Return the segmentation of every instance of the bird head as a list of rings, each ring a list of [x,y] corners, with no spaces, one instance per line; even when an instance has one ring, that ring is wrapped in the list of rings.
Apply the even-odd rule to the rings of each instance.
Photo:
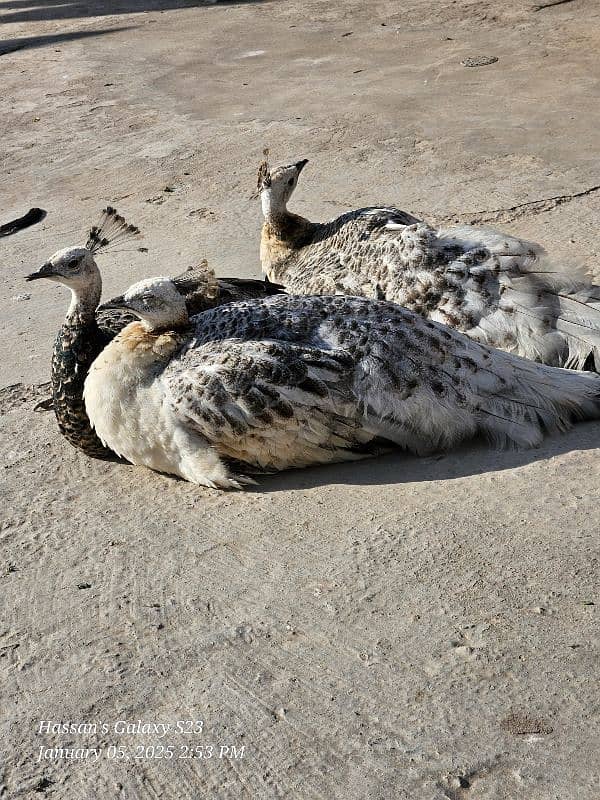
[[[100,282],[100,274],[94,257],[100,250],[107,250],[115,245],[119,245],[140,233],[138,228],[129,224],[110,206],[103,211],[101,222],[90,229],[85,247],[70,247],[58,251],[35,272],[25,277],[27,281],[45,278],[66,285],[77,294],[84,293],[88,287],[97,286]]]
[[[285,211],[287,204],[296,188],[299,176],[308,161],[304,159],[286,166],[280,166],[270,170],[267,162],[263,161],[259,167],[257,186],[257,194],[261,199],[265,215],[271,212]]]
[[[185,299],[178,291],[172,279],[165,277],[156,277],[141,281],[133,285],[122,295],[102,305],[104,309],[120,309],[129,311],[137,316],[147,330],[154,331],[172,329],[187,324],[188,318]]]
[[[99,273],[93,254],[85,247],[69,247],[58,251],[40,267],[37,271],[26,276],[26,281],[31,281],[44,278],[63,284],[75,291],[81,290],[91,282]]]

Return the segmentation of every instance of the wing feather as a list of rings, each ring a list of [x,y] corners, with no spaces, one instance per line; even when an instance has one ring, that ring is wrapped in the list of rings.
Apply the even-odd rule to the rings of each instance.
[[[227,340],[195,347],[165,379],[169,401],[179,421],[192,427],[214,445],[220,454],[262,469],[276,469],[351,458],[353,450],[369,441],[374,434],[361,429],[350,406],[354,405],[349,380],[350,359],[347,353],[324,352],[312,347],[283,342]]]

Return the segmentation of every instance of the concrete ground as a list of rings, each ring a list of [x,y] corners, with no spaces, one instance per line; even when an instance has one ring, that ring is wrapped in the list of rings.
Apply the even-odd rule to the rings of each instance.
[[[457,219],[488,223],[543,243],[558,263],[600,272],[599,76],[600,10],[595,0],[573,0],[542,9],[527,0],[339,0],[264,0],[206,3],[171,0],[0,0],[0,128],[3,178],[0,224],[37,205],[49,211],[45,222],[1,241],[0,411],[3,467],[0,579],[0,661],[3,758],[0,797],[28,800],[255,798],[409,800],[594,800],[599,797],[598,592],[600,424],[586,424],[530,453],[494,453],[477,443],[441,458],[419,459],[400,454],[357,464],[292,472],[264,479],[259,488],[237,495],[204,490],[145,470],[90,461],[60,438],[52,415],[32,412],[36,400],[46,396],[52,341],[69,299],[61,287],[24,284],[22,278],[60,247],[78,244],[108,202],[143,229],[147,251],[106,255],[101,261],[107,297],[143,276],[174,273],[206,256],[220,274],[258,276],[259,206],[249,199],[263,147],[269,146],[273,163],[309,157],[293,208],[316,220],[362,205],[392,203],[433,221]],[[87,723],[88,728],[53,732],[39,722]],[[495,63],[467,68],[461,61],[493,57]]]

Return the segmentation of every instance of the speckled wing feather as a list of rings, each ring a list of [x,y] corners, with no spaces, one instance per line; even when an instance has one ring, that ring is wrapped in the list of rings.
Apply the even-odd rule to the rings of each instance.
[[[489,229],[460,226],[436,229],[396,209],[368,209],[354,211],[325,224],[310,224],[302,237],[278,259],[267,273],[272,279],[281,281],[289,291],[306,294],[344,294],[386,299],[400,304],[428,318],[449,325],[479,341],[547,364],[581,368],[588,362],[600,370],[600,288],[585,281],[572,281],[567,275],[551,270],[542,247]]]
[[[178,417],[216,445],[220,455],[246,463],[257,469],[285,469],[291,462],[297,467],[364,456],[368,451],[364,446],[375,437],[373,431],[366,431],[354,414],[348,414],[346,397],[350,389],[351,359],[346,352],[327,351],[286,342],[261,341],[241,342],[228,340],[205,343],[182,360],[182,369],[168,378],[171,401]]]
[[[265,300],[227,305],[196,317],[191,338],[162,374],[167,398],[180,422],[202,434],[221,454],[263,468],[282,468],[355,457],[354,453],[384,439],[419,453],[446,447],[481,431],[498,444],[537,445],[544,430],[563,430],[575,418],[600,414],[600,377],[549,368],[483,346],[446,327],[427,320],[395,304],[350,297],[302,297],[280,296]]]
[[[112,451],[104,446],[91,427],[87,416],[83,399],[84,382],[90,365],[110,340],[95,324],[83,324],[74,316],[67,319],[59,331],[54,344],[52,359],[52,381],[53,385],[52,404],[60,431],[70,443],[91,457],[104,460],[120,460]]]
[[[410,215],[397,209],[365,208],[345,214],[327,223],[310,225],[298,238],[293,249],[286,252],[280,263],[266,273],[271,280],[283,282],[288,291],[305,294],[345,294],[383,299],[385,295],[382,283],[384,269],[401,270],[415,257],[412,251],[426,230],[426,226]],[[389,237],[389,225],[394,226],[395,234]]]

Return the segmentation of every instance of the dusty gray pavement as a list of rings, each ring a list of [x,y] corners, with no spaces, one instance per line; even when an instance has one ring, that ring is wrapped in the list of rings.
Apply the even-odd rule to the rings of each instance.
[[[3,760],[0,797],[21,799],[294,798],[449,800],[595,800],[599,797],[598,644],[598,535],[600,424],[587,424],[531,453],[491,453],[477,443],[438,460],[395,455],[373,462],[295,472],[264,479],[258,489],[235,495],[202,490],[147,471],[90,461],[61,441],[51,415],[32,413],[34,402],[45,395],[52,341],[69,301],[60,287],[23,284],[22,277],[59,247],[78,243],[103,206],[110,202],[144,230],[147,249],[102,258],[107,295],[146,275],[172,273],[206,255],[220,274],[258,275],[259,207],[249,200],[262,147],[270,146],[273,161],[310,158],[293,206],[316,220],[362,204],[393,203],[433,220],[482,220],[543,243],[558,261],[599,271],[600,137],[599,73],[600,8],[594,0],[577,0],[537,11],[527,0],[498,2],[270,1],[194,4],[172,0],[63,3],[3,0],[0,5],[1,224],[37,205],[49,210],[44,223],[1,241],[0,401],[3,469],[0,580],[0,662]],[[120,734],[115,722],[172,723],[202,718],[203,733]],[[103,748],[98,760],[37,759],[46,748]],[[96,724],[97,733],[39,734],[40,720]],[[468,69],[462,59],[497,56],[491,65]],[[110,758],[121,745],[129,758]]]

